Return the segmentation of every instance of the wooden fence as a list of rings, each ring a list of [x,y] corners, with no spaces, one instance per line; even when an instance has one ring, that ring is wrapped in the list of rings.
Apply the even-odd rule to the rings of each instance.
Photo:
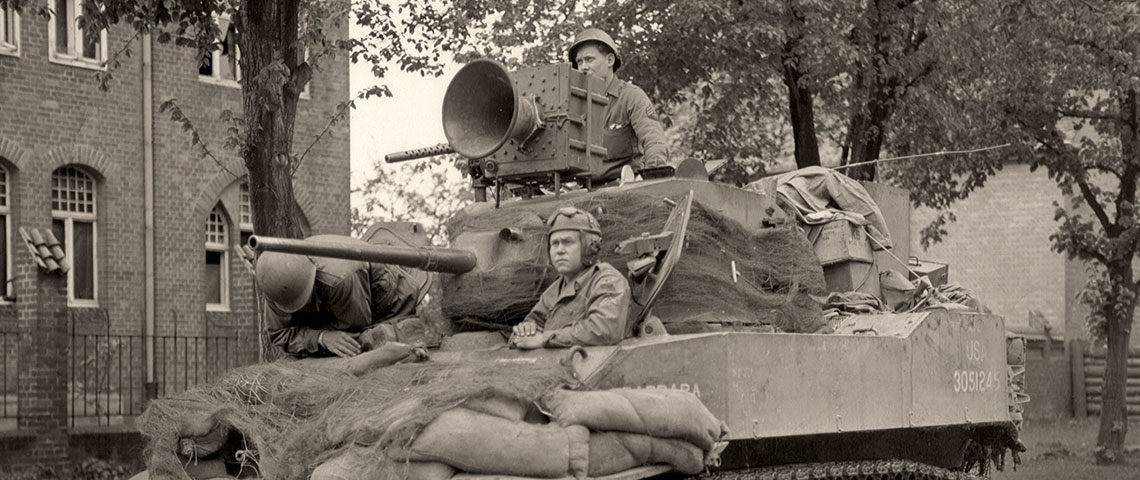
[[[1075,341],[1071,351],[1073,358],[1074,413],[1079,417],[1089,414],[1099,414],[1102,408],[1102,397],[1106,364],[1106,349],[1091,347],[1080,341]],[[1126,393],[1126,407],[1129,415],[1140,415],[1140,348],[1133,348],[1129,350]]]

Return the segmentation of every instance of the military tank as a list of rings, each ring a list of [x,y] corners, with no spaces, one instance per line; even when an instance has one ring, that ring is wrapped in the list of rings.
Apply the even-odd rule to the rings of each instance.
[[[480,60],[463,67],[449,86],[442,112],[449,145],[389,155],[391,162],[456,151],[466,159],[478,201],[456,217],[449,249],[387,247],[314,250],[311,244],[254,237],[254,249],[287,251],[392,263],[441,272],[443,310],[454,327],[431,356],[435,362],[569,365],[585,388],[677,389],[692,392],[729,428],[719,460],[703,477],[805,479],[976,478],[1003,467],[1006,455],[1024,450],[1018,439],[1021,395],[1012,382],[1023,370],[1023,361],[1007,353],[1020,347],[1017,339],[1008,339],[1003,319],[995,315],[938,310],[850,316],[823,330],[808,289],[789,281],[758,285],[756,259],[815,258],[809,244],[791,240],[792,250],[753,244],[718,244],[728,233],[747,240],[772,239],[766,232],[796,232],[793,222],[772,195],[712,182],[700,161],[644,172],[641,180],[594,185],[590,179],[606,159],[601,121],[607,101],[602,80],[559,64],[509,71],[492,61]],[[487,333],[519,321],[554,274],[546,267],[543,219],[563,204],[579,205],[600,216],[611,260],[632,274],[637,335],[617,345],[524,351],[488,347]],[[610,477],[630,479],[669,475],[667,466],[645,466]],[[672,283],[688,277],[685,290],[706,279],[701,274],[727,285],[715,291],[685,292]],[[629,236],[612,230],[644,210],[652,210],[645,223],[624,227]],[[494,289],[514,290],[516,297],[487,295]],[[704,257],[685,259],[695,248],[704,250]],[[757,294],[776,303],[749,303]],[[697,224],[721,228],[696,233]],[[745,299],[731,305],[721,300],[729,296]],[[455,478],[490,478],[463,473]]]

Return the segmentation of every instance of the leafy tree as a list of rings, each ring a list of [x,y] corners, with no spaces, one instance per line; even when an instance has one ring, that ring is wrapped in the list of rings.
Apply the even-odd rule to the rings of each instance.
[[[1140,226],[1137,215],[1137,183],[1140,178],[1140,6],[1134,3],[1091,0],[1073,3],[1062,1],[1011,3],[996,13],[1004,20],[996,35],[1008,40],[1007,47],[997,50],[991,83],[1003,85],[995,100],[1010,122],[1010,131],[1032,148],[1032,168],[1045,168],[1072,203],[1057,206],[1058,231],[1051,236],[1056,250],[1091,266],[1092,273],[1079,298],[1090,307],[1088,322],[1091,335],[1106,342],[1108,351],[1096,456],[1102,464],[1120,460],[1127,428],[1125,393],[1129,342],[1140,284],[1132,263],[1140,251]],[[1069,135],[1063,125],[1071,125],[1074,135]]]
[[[453,156],[443,157],[434,157],[396,166],[385,166],[378,160],[374,162],[374,175],[367,179],[358,191],[364,198],[365,202],[361,208],[354,208],[352,221],[354,233],[361,234],[373,223],[379,221],[414,221],[424,225],[432,244],[446,247],[448,240],[446,221],[473,201],[473,194],[469,193],[468,183],[452,165]]]
[[[385,1],[313,0],[85,0],[79,22],[92,37],[104,28],[126,28],[135,33],[125,45],[112,45],[107,72],[98,75],[104,89],[123,59],[131,55],[135,40],[149,34],[155,41],[196,49],[202,61],[221,46],[218,18],[227,14],[237,27],[243,101],[240,115],[226,111],[221,121],[233,125],[229,145],[238,149],[248,170],[254,228],[261,234],[292,237],[301,236],[299,211],[292,186],[292,176],[304,158],[305,151],[294,147],[294,127],[300,94],[324,62],[341,61],[346,54],[354,61],[370,61],[374,75],[382,79],[391,61],[404,70],[439,74],[444,52],[464,39],[463,19],[437,9],[433,2],[410,0]],[[12,6],[18,11],[29,10],[47,18],[51,4],[43,0],[0,0],[0,6]],[[351,39],[335,35],[348,19],[350,9],[367,32],[365,38]],[[172,102],[164,102],[163,107],[176,120],[192,130],[193,123]],[[346,98],[330,121],[330,125],[346,117],[354,102]],[[359,97],[391,94],[379,84],[360,92]],[[193,132],[193,142],[202,146],[202,140]]]

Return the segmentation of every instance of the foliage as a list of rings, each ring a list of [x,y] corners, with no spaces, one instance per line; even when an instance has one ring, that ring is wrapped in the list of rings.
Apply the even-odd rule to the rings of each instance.
[[[93,458],[89,458],[81,461],[52,466],[43,465],[22,469],[16,469],[10,472],[3,473],[3,477],[12,480],[53,480],[57,479],[64,480],[118,480],[128,478],[140,468]]]
[[[1091,269],[1089,280],[1079,299],[1090,307],[1089,322],[1091,335],[1108,343],[1108,357],[1097,455],[1099,462],[1110,463],[1120,459],[1127,428],[1124,398],[1128,345],[1140,284],[1136,279],[1132,261],[1140,254],[1140,232],[1135,209],[1140,171],[1140,7],[1135,3],[1090,0],[1081,2],[1016,2],[996,8],[994,16],[1000,20],[994,35],[1008,44],[996,51],[989,80],[996,85],[992,98],[1006,122],[1006,131],[1029,149],[1031,169],[1043,168],[1071,201],[1056,205],[1057,232],[1051,236],[1054,249],[1086,264]]]
[[[386,74],[389,62],[398,65],[400,69],[438,75],[449,49],[466,38],[463,19],[429,1],[337,0],[182,0],[158,2],[131,0],[101,0],[84,3],[78,22],[92,38],[103,29],[113,28],[133,33],[124,43],[110,46],[106,70],[94,74],[101,88],[110,88],[118,70],[139,46],[139,38],[196,50],[199,62],[205,62],[222,46],[223,24],[236,26],[242,77],[243,108],[240,114],[225,111],[219,120],[229,126],[224,144],[240,153],[247,166],[255,231],[263,235],[300,236],[299,210],[293,194],[292,177],[308,153],[322,138],[333,133],[333,126],[345,118],[354,104],[350,98],[340,104],[318,136],[294,148],[294,124],[302,90],[321,66],[347,58],[373,63],[372,72],[380,79]],[[216,158],[193,125],[210,119],[190,119],[172,99],[162,99],[162,110],[188,131],[202,155]],[[45,0],[0,0],[0,5],[49,17],[53,5]],[[344,34],[350,10],[367,33],[363,38],[347,38]],[[385,86],[381,84],[365,87],[356,97],[391,95]]]
[[[360,193],[366,201],[362,207],[353,209],[353,234],[360,235],[373,223],[379,221],[411,221],[423,224],[432,244],[446,247],[448,240],[445,221],[474,200],[465,180],[460,177],[459,170],[453,167],[454,156],[444,156],[425,159],[396,166],[384,166],[380,159],[374,162],[374,174],[355,193]]]
[[[599,26],[618,38],[623,64],[620,75],[645,89],[662,107],[670,134],[682,139],[672,145],[674,153],[704,159],[732,160],[719,176],[734,183],[745,183],[770,171],[794,149],[798,165],[873,160],[883,151],[896,155],[974,148],[1008,142],[996,106],[988,100],[994,88],[977,57],[998,46],[983,5],[963,1],[833,2],[810,0],[738,2],[687,0],[668,2],[579,1],[536,0],[529,2],[459,2],[456,8],[471,20],[469,41],[459,57],[488,56],[516,65],[564,61],[565,48],[583,25]],[[1006,161],[1027,159],[1028,147],[926,161],[917,170],[908,163],[886,168],[882,178],[912,190],[916,204],[944,210],[979,186]],[[812,150],[819,150],[816,160],[805,159]],[[942,230],[934,225],[926,230],[935,236]],[[797,103],[792,94],[807,97]]]

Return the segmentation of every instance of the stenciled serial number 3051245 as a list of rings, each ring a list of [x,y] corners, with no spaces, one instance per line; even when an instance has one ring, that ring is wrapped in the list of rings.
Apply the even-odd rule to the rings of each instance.
[[[987,392],[999,390],[1006,380],[1003,372],[997,371],[972,370],[957,370],[953,372],[954,386],[954,392],[959,393]]]

